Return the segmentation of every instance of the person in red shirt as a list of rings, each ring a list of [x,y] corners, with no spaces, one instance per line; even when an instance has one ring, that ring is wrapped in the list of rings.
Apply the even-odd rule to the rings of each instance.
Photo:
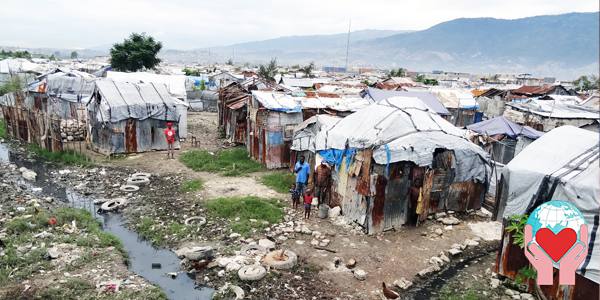
[[[307,189],[304,195],[304,204],[305,212],[304,217],[305,219],[309,219],[310,217],[311,207],[313,198],[312,193],[313,192],[309,189]]]
[[[164,132],[168,146],[168,151],[167,156],[168,160],[170,158],[174,159],[174,145],[176,137],[176,131],[172,127],[173,124],[171,122],[167,122],[167,127],[164,131]]]

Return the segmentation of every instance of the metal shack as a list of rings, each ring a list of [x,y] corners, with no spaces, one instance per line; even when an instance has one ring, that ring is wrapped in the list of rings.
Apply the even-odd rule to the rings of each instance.
[[[508,218],[517,215],[529,214],[540,205],[551,200],[559,200],[571,202],[581,211],[588,226],[589,243],[586,258],[576,271],[575,286],[558,285],[558,273],[556,268],[554,274],[554,285],[539,287],[546,299],[600,299],[600,239],[598,232],[600,221],[600,180],[599,155],[600,143],[597,133],[567,125],[555,129],[545,134],[522,151],[510,162],[503,169],[497,191],[498,206],[495,214],[496,220],[504,220],[504,227],[508,224]],[[498,274],[514,279],[522,268],[530,266],[523,250],[518,245],[514,245],[512,235],[504,231],[496,265]],[[535,280],[530,280],[529,285],[530,290],[535,290]]]
[[[253,159],[262,163],[269,169],[283,168],[288,166],[290,159],[290,149],[293,132],[295,126],[303,121],[302,110],[301,104],[293,97],[287,94],[268,91],[252,91],[252,96],[247,106],[248,114],[248,135],[247,149]]]
[[[425,219],[431,213],[447,210],[461,211],[480,208],[488,185],[489,169],[489,155],[479,147],[464,138],[465,131],[455,127],[434,112],[417,98],[393,97],[370,105],[348,116],[329,128],[320,131],[315,137],[314,144],[319,156],[335,167],[332,173],[333,181],[331,200],[333,206],[341,206],[344,217],[350,222],[356,222],[370,233],[396,228],[404,224],[415,224]]]
[[[93,150],[107,155],[121,153],[128,153],[143,152],[153,150],[167,150],[167,144],[163,133],[167,122],[172,122],[174,127],[177,131],[179,122],[184,118],[180,113],[186,113],[187,104],[171,95],[164,84],[147,83],[143,84],[138,84],[126,82],[116,82],[109,79],[97,80],[91,99],[87,105],[89,133],[89,142]],[[179,148],[179,142],[174,145]]]

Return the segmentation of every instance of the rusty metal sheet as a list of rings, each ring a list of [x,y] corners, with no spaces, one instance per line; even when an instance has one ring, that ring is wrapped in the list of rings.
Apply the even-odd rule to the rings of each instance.
[[[422,194],[422,201],[421,205],[422,205],[421,213],[418,218],[419,221],[425,221],[429,213],[429,210],[431,198],[431,189],[432,191],[434,173],[433,170],[428,170],[424,176]]]
[[[383,226],[382,222],[384,219],[385,191],[386,193],[387,179],[383,176],[377,176],[376,185],[376,193],[374,197],[374,202],[372,211],[371,215],[372,223],[372,229],[374,232],[378,232],[382,231],[382,226]]]
[[[137,139],[136,120],[132,119],[128,119],[126,124],[125,135],[125,140],[126,152],[129,153],[136,153],[137,151]]]
[[[370,196],[370,186],[371,166],[373,151],[372,149],[366,149],[362,151],[361,150],[363,159],[360,174],[358,177],[358,183],[357,181],[356,191],[360,194],[366,196]],[[385,190],[383,195],[385,198]]]
[[[485,187],[483,183],[471,182],[458,182],[456,183],[452,183],[447,189],[444,201],[447,205],[447,209],[458,211],[464,211],[468,209],[474,209],[476,210],[481,208],[481,204],[485,196]]]

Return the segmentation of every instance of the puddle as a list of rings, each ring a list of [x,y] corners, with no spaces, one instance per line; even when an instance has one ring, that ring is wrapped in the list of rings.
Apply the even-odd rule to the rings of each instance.
[[[62,187],[49,181],[44,165],[40,162],[35,163],[25,160],[21,160],[11,155],[7,146],[0,142],[0,162],[10,160],[19,167],[25,167],[34,171],[38,174],[35,185],[24,181],[23,184],[27,185],[37,194],[41,197],[51,196],[64,202],[68,202],[69,206],[87,210],[102,223],[103,230],[112,233],[121,240],[129,256],[129,270],[143,277],[163,290],[169,299],[186,300],[199,300],[212,299],[213,289],[196,287],[194,278],[180,271],[180,259],[170,250],[154,248],[150,243],[140,238],[137,233],[127,228],[123,217],[119,214],[98,214],[92,198],[82,195],[69,188]],[[175,272],[179,275],[173,279],[165,273]],[[152,265],[159,263],[161,268],[152,268]]]

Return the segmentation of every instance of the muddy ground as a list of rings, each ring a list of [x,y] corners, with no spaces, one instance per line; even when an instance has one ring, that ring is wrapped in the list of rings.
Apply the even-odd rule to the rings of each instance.
[[[381,283],[385,282],[407,300],[416,298],[426,290],[428,298],[451,299],[494,299],[503,295],[501,287],[490,287],[489,282],[493,275],[490,270],[495,244],[500,237],[500,225],[476,212],[457,216],[460,220],[459,224],[448,226],[433,218],[417,227],[407,227],[377,235],[365,235],[360,228],[344,222],[341,218],[319,219],[315,210],[310,220],[304,220],[301,213],[290,208],[288,195],[279,193],[261,184],[259,179],[263,172],[237,177],[225,177],[214,173],[196,172],[186,167],[177,159],[182,152],[197,149],[216,151],[232,146],[219,139],[215,113],[189,113],[189,138],[176,153],[176,160],[167,160],[165,152],[150,152],[108,160],[97,160],[96,172],[102,169],[105,175],[90,174],[89,169],[56,167],[49,181],[74,187],[83,193],[99,198],[127,197],[129,201],[119,212],[125,216],[129,227],[156,245],[174,250],[187,246],[213,246],[217,257],[235,257],[243,246],[256,243],[259,239],[269,239],[276,242],[276,248],[296,252],[299,258],[297,266],[290,270],[270,270],[263,280],[252,282],[241,282],[234,271],[226,271],[214,263],[197,267],[188,261],[183,260],[181,277],[189,270],[199,285],[217,289],[228,283],[235,284],[243,289],[247,299],[383,299]],[[283,223],[270,225],[246,237],[237,237],[228,225],[229,221],[207,215],[205,204],[215,198],[249,195],[277,199],[286,207]],[[118,187],[134,172],[148,172],[152,174],[151,182],[135,193],[123,193]],[[456,292],[464,278],[472,275],[478,277],[479,287],[472,287],[478,298],[471,298]],[[204,189],[187,193],[181,190],[182,183],[194,179],[203,179]],[[448,261],[436,271],[421,277],[417,273],[433,266],[432,257],[447,257]],[[207,224],[185,226],[183,221],[196,215],[207,218]],[[126,265],[116,263],[105,267],[111,269],[110,274],[127,274]],[[412,286],[405,290],[393,285],[400,277],[412,282]],[[461,254],[452,257],[448,250],[458,245],[466,246]],[[151,286],[139,277],[137,286]],[[353,259],[357,265],[348,269],[345,264]],[[460,266],[462,262],[474,256],[479,257]],[[192,145],[191,135],[201,142]],[[450,275],[442,275],[449,269],[455,271]],[[57,173],[63,169],[68,169],[69,173]],[[429,281],[439,279],[433,287]],[[46,285],[34,285],[41,289]]]

